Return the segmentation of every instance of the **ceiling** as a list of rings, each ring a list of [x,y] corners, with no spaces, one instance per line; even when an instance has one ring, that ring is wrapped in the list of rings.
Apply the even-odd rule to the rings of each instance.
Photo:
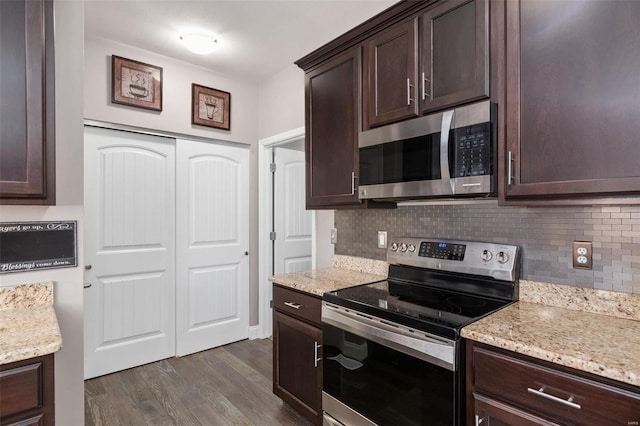
[[[85,0],[85,38],[105,38],[201,66],[222,74],[253,82],[260,82],[289,66],[295,61],[387,8],[397,0],[227,0]],[[196,31],[216,34],[220,48],[208,55],[198,55],[190,52],[181,45],[179,34]]]

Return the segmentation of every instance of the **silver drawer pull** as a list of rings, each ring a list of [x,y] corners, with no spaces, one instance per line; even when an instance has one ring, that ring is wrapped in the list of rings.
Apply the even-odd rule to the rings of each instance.
[[[544,392],[545,388],[543,387],[538,390],[530,388],[526,388],[528,392],[541,397],[560,403],[579,410],[581,409],[581,405],[577,404],[578,403],[573,402],[573,396],[566,400],[546,393]]]
[[[303,305],[302,304],[298,304],[293,302],[286,302],[285,300],[284,305],[285,305],[292,308],[296,309],[300,309]]]
[[[318,349],[322,347],[322,345],[319,345],[317,341],[315,342],[314,343],[314,367],[317,368],[318,366],[318,362],[322,361],[322,357],[319,357],[318,354]]]

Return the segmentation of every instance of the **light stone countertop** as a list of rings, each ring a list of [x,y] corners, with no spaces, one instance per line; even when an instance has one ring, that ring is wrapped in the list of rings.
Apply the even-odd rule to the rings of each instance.
[[[352,258],[345,256],[334,256],[333,267],[317,269],[306,272],[298,273],[288,273],[275,275],[271,279],[274,283],[316,295],[321,296],[323,293],[357,285],[379,281],[387,278],[385,266],[387,262],[358,258]],[[366,270],[372,271],[377,273],[367,273]]]
[[[53,282],[21,285],[13,287],[0,287],[0,365],[48,354],[61,350],[62,341],[59,327],[53,305]]]
[[[640,387],[640,321],[621,317],[529,302],[520,301],[463,328],[461,334],[465,338],[576,369],[630,384]]]

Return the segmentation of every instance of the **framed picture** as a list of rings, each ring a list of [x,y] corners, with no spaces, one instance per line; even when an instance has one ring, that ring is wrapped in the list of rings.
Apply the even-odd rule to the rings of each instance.
[[[112,55],[112,103],[127,105],[157,111],[162,111],[162,68],[160,67]]]
[[[192,84],[192,124],[201,125],[226,130],[230,130],[230,109],[231,93],[194,84]]]

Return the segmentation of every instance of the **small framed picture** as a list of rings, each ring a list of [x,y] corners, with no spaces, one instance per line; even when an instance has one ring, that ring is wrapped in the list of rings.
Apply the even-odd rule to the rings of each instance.
[[[230,130],[230,109],[231,93],[194,84],[192,84],[192,124],[206,126],[226,130]]]
[[[112,103],[127,105],[157,111],[162,111],[162,68],[160,67],[121,57],[112,55]]]

